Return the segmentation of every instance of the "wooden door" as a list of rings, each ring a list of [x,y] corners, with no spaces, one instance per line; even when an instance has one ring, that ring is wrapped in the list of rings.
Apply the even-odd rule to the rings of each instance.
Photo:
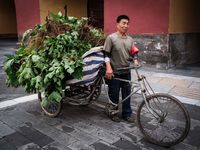
[[[104,0],[88,0],[88,5],[87,3],[88,11],[88,17],[90,20],[90,22],[89,23],[95,27],[100,28],[102,28],[103,30],[104,24]]]

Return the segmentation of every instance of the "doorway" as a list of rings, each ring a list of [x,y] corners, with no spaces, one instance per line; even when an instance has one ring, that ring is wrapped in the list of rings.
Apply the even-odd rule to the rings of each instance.
[[[1,22],[0,27],[0,37],[6,37],[4,38],[11,37],[17,37],[17,26],[16,17],[15,4],[14,0],[1,0],[0,3],[0,18]]]
[[[87,9],[88,9],[87,13],[88,11],[88,16],[90,25],[94,26],[94,27],[103,29],[104,27],[104,0],[88,0]]]

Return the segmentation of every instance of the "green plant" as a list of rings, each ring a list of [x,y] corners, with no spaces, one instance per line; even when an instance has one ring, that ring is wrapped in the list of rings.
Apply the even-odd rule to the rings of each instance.
[[[20,46],[16,52],[16,55],[8,56],[4,64],[4,69],[7,75],[7,85],[15,87],[23,86],[27,92],[35,92],[39,91],[44,92],[45,96],[42,102],[44,106],[48,101],[54,100],[60,102],[64,94],[63,89],[66,85],[65,86],[65,81],[72,78],[76,78],[80,79],[82,76],[82,71],[83,63],[81,57],[86,51],[93,47],[98,46],[103,44],[105,37],[103,32],[88,25],[88,21],[87,18],[78,19],[74,17],[66,17],[59,13],[56,15],[51,13],[48,17],[47,15],[46,23],[42,25],[37,25],[32,29],[24,33]]]

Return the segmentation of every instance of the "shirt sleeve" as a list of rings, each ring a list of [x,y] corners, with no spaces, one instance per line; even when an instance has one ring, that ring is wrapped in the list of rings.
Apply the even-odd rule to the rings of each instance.
[[[106,39],[105,43],[104,44],[104,51],[108,53],[110,53],[112,48],[112,42],[110,37],[109,35]]]

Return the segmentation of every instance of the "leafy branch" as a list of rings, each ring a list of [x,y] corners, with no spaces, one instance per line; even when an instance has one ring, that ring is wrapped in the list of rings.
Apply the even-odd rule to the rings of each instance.
[[[40,91],[45,93],[45,97],[42,102],[44,105],[49,101],[54,100],[60,102],[64,94],[63,89],[65,86],[65,81],[72,78],[76,78],[80,79],[82,76],[83,63],[81,57],[85,52],[93,47],[101,45],[104,43],[105,37],[104,33],[100,30],[88,25],[88,19],[86,18],[78,19],[74,17],[65,17],[60,13],[56,14],[50,13],[46,18],[46,23],[41,25],[37,25],[32,29],[26,31],[23,36],[20,47],[17,50],[15,55],[8,56],[4,64],[4,69],[7,75],[7,85],[15,87],[23,86],[27,92],[35,92]]]

